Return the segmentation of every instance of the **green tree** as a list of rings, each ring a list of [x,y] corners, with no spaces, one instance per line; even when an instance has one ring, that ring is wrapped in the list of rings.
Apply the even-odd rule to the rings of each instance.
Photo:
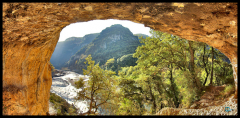
[[[166,106],[171,107],[178,107],[181,103],[183,106],[181,107],[189,107],[195,101],[199,99],[202,93],[203,89],[202,85],[206,85],[207,78],[209,78],[210,71],[214,72],[213,76],[211,80],[216,86],[228,81],[230,84],[232,79],[224,79],[223,75],[224,76],[231,78],[231,75],[225,74],[230,71],[231,73],[230,66],[226,66],[228,63],[223,63],[222,54],[212,47],[212,50],[208,49],[209,46],[203,43],[189,41],[170,34],[165,33],[151,30],[152,37],[141,38],[140,42],[144,45],[138,46],[138,47],[132,57],[139,59],[136,61],[137,65],[133,67],[132,66],[123,68],[118,74],[120,79],[119,85],[123,94],[123,98],[127,98],[128,103],[123,99],[119,100],[124,104],[120,108],[129,109],[133,109],[129,111],[139,111],[139,114],[143,114],[147,108],[143,103],[148,103],[151,108],[151,113],[155,113],[157,110],[161,109]],[[134,102],[135,108],[130,107]],[[123,113],[128,114],[135,114],[131,112]]]
[[[207,79],[209,75],[210,71],[208,67],[207,66],[209,62],[208,63],[208,59],[209,55],[204,55],[207,53],[206,50],[206,45],[207,44],[203,43],[203,47],[202,60],[203,65],[206,75],[205,79],[204,80],[203,85],[204,87],[207,81]]]
[[[179,44],[179,40],[182,40],[181,39],[175,36],[168,34],[155,31],[151,31],[153,36],[145,39],[141,39],[141,42],[145,44],[143,45],[138,47],[135,54],[133,56],[138,58],[137,65],[143,67],[144,71],[143,72],[151,78],[159,78],[163,79],[167,77],[170,81],[169,85],[170,91],[166,90],[165,89],[166,95],[167,95],[172,97],[174,102],[175,107],[178,107],[180,103],[179,101],[178,94],[179,93],[175,84],[173,76],[173,69],[176,68],[182,69],[186,66],[182,63],[187,63],[182,61],[185,59],[178,59],[181,58],[185,58],[185,56],[181,46]],[[161,78],[161,74],[159,71],[164,69],[169,70],[169,76],[165,76],[165,77]],[[154,76],[158,73],[158,77]],[[156,105],[153,105],[154,110]],[[160,94],[161,92],[160,91],[158,90]],[[160,85],[159,83],[158,86]]]
[[[232,75],[233,74],[227,74],[228,72],[232,72],[231,65],[228,61],[228,58],[218,50],[204,43],[199,43],[199,45],[197,49],[196,50],[196,56],[195,54],[196,59],[195,59],[197,67],[201,68],[202,69],[200,73],[201,73],[201,78],[202,84],[203,86],[210,85],[210,84],[212,80],[212,85],[216,85],[219,86],[224,84],[233,82]]]
[[[132,66],[128,67],[123,67],[121,71],[119,71],[119,77],[116,79],[119,80],[118,86],[120,87],[120,91],[122,94],[119,100],[120,104],[120,106],[117,112],[117,114],[122,115],[141,115],[144,113],[143,102],[144,97],[146,97],[146,92],[142,90],[142,87],[137,84],[139,83],[135,82],[135,80],[138,76],[139,73],[135,73],[138,72],[137,69]],[[123,112],[126,111],[128,112]]]
[[[114,58],[109,58],[111,59],[108,59],[104,66],[105,66],[106,70],[108,70],[108,67],[109,69],[114,68],[114,64],[115,60]]]
[[[141,39],[142,46],[139,46],[133,56],[134,58],[138,58],[136,66],[132,67],[124,68],[120,71],[119,76],[121,77],[120,85],[119,83],[121,89],[124,94],[124,98],[127,98],[133,102],[130,103],[139,103],[135,107],[135,109],[138,108],[139,114],[143,114],[147,107],[144,107],[144,103],[150,103],[151,111],[152,114],[156,113],[156,111],[166,106],[178,107],[180,103],[179,96],[179,91],[175,83],[173,73],[174,75],[174,69],[178,68],[179,69],[184,69],[186,64],[184,64],[186,60],[182,59],[181,58],[179,62],[179,54],[182,58],[186,58],[186,52],[183,52],[183,43],[180,41],[181,39],[172,35],[160,32],[152,31],[150,32],[154,35],[152,37],[148,37],[145,39]],[[167,101],[170,103],[164,105],[165,101]],[[179,41],[182,45],[177,45]],[[174,99],[168,99],[172,97]]]
[[[87,69],[88,70],[83,69],[84,76],[85,75],[86,75],[90,76],[88,81],[85,83],[80,77],[79,81],[75,82],[76,88],[81,88],[82,90],[78,92],[78,94],[76,98],[74,99],[81,100],[85,100],[89,101],[89,110],[85,113],[83,113],[83,115],[86,114],[90,115],[91,114],[96,114],[97,110],[103,105],[109,104],[108,103],[108,101],[111,100],[113,91],[115,90],[113,84],[114,86],[114,82],[113,75],[115,75],[115,72],[107,70],[104,70],[99,67],[99,64],[94,65],[95,63],[95,61],[93,61],[91,55],[90,55],[86,58],[86,62],[83,63],[88,64]]]

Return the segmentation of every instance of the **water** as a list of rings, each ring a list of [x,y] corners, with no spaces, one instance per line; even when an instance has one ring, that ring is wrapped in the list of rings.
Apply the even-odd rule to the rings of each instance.
[[[86,82],[88,80],[89,76],[85,76],[71,71],[65,71],[57,70],[61,72],[57,73],[58,77],[53,77],[52,80],[52,85],[50,91],[51,92],[56,94],[66,100],[69,104],[73,104],[75,107],[79,109],[78,113],[83,113],[88,111],[87,105],[87,101],[81,101],[79,100],[77,101],[73,98],[77,96],[77,92],[82,90],[80,89],[78,89],[73,86],[74,82],[78,80],[81,76]]]

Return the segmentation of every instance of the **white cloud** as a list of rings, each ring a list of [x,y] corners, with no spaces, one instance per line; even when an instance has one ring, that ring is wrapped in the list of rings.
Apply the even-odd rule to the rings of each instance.
[[[150,32],[149,34],[150,29],[149,27],[145,27],[143,24],[137,23],[132,22],[127,20],[121,20],[110,19],[106,20],[94,20],[86,22],[81,22],[73,23],[67,26],[61,31],[59,41],[63,41],[70,37],[82,37],[87,34],[94,33],[99,33],[104,29],[107,27],[109,27],[114,24],[120,24],[125,27],[129,28],[130,31],[134,34],[140,33],[145,34],[150,36]]]

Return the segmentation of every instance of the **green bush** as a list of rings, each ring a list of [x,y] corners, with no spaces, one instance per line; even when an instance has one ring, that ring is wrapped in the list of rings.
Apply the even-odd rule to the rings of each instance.
[[[77,108],[76,108],[68,103],[67,101],[54,93],[50,93],[50,103],[51,101],[54,105],[54,108],[57,109],[57,115],[77,115]]]
[[[235,89],[234,85],[228,84],[225,88],[223,92],[224,95],[229,95],[229,94],[234,92],[235,91],[234,87]]]

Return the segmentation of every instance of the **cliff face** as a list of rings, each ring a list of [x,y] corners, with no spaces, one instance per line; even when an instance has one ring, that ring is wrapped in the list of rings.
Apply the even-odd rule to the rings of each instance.
[[[32,115],[40,115],[48,113],[48,105],[49,91],[51,87],[52,82],[51,73],[51,68],[49,62],[50,58],[54,48],[52,43],[45,45],[44,44],[38,45],[34,45],[26,44],[22,42],[12,42],[11,44],[7,43],[3,43],[3,58],[3,106],[7,108],[4,114],[13,115],[21,115],[25,114]]]
[[[3,8],[2,21],[3,25],[2,29],[3,33],[3,46],[2,50],[3,54],[3,76],[2,80],[3,84],[3,103],[6,107],[5,114],[18,114],[25,115],[38,114],[45,115],[48,111],[48,101],[50,92],[51,80],[49,61],[59,38],[59,34],[63,27],[75,22],[82,22],[97,19],[109,19],[130,20],[134,22],[141,23],[154,29],[173,34],[189,40],[204,42],[218,49],[229,58],[233,66],[234,73],[234,78],[236,86],[236,92],[235,97],[237,97],[237,37],[237,14],[238,16],[237,8],[238,10],[237,3],[3,3]]]

